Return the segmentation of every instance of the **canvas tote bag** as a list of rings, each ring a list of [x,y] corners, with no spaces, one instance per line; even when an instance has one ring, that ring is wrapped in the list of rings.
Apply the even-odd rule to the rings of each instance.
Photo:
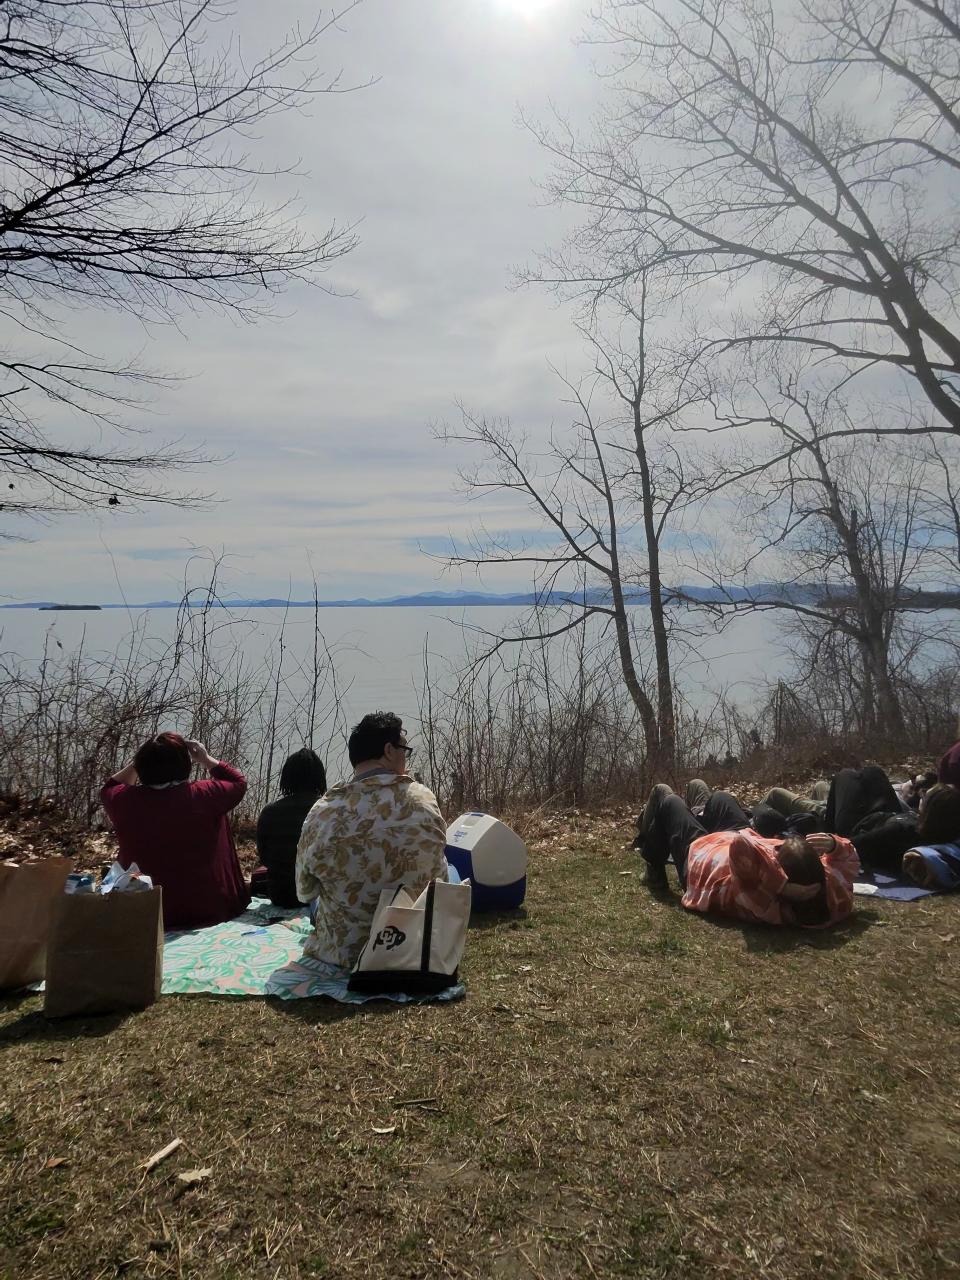
[[[469,881],[457,884],[433,879],[415,902],[403,887],[382,891],[372,922],[370,935],[350,977],[348,989],[361,992],[434,994],[458,982],[458,968],[465,944],[471,906],[471,887]]]
[[[66,878],[73,868],[73,860],[64,856],[19,864],[0,862],[0,990],[13,990],[41,981],[44,977],[48,936],[54,906],[64,894]]]
[[[163,935],[162,924],[162,891],[159,887],[146,891],[62,895],[55,908],[47,952],[44,1012],[49,1018],[129,1011],[146,1007],[159,997],[162,978]]]

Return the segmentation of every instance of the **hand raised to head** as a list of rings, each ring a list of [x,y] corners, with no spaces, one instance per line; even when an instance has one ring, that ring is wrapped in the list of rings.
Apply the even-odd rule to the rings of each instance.
[[[805,837],[806,843],[820,855],[833,852],[837,847],[837,843],[836,839],[832,834],[826,833],[815,833]]]
[[[207,749],[199,740],[187,739],[185,743],[192,762],[202,768],[210,768],[213,764],[217,763],[215,759],[211,757]]]

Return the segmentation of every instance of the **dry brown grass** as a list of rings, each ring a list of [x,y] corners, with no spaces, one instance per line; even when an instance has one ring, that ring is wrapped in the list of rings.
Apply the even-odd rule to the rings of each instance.
[[[46,1023],[36,998],[0,1003],[0,1200],[0,1276],[44,1280],[104,1277],[607,1277],[943,1277],[960,1270],[958,1189],[960,1004],[955,976],[960,900],[931,899],[916,905],[866,902],[853,922],[826,934],[719,926],[646,895],[626,844],[630,826],[611,816],[540,824],[526,913],[472,930],[465,967],[469,996],[457,1006],[348,1010],[317,1001],[291,1005],[173,997],[130,1019]],[[150,1175],[137,1165],[176,1135],[185,1145]],[[176,1175],[199,1166],[213,1173],[189,1189]]]

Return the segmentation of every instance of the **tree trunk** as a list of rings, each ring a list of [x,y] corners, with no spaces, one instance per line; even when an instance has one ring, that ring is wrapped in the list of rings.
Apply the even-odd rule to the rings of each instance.
[[[643,516],[648,566],[651,628],[653,633],[656,663],[661,762],[672,774],[676,765],[676,728],[669,645],[661,581],[658,534],[654,517],[652,486],[644,436],[644,424],[641,414],[639,401],[635,401],[633,407],[636,454],[640,473]]]
[[[871,716],[875,732],[879,733],[892,745],[905,734],[905,726],[900,699],[891,675],[889,663],[889,647],[879,621],[867,617],[862,647],[865,662],[868,668],[876,700]]]
[[[639,679],[634,664],[630,632],[621,583],[618,576],[613,576],[611,581],[618,654],[625,683],[640,716],[643,728],[648,768],[651,774],[658,774],[667,762],[664,757],[661,727],[654,708]]]

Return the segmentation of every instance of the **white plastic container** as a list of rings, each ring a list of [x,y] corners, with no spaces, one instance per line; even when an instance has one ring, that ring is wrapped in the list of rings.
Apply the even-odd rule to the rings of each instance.
[[[478,812],[462,814],[448,828],[446,838],[446,857],[464,880],[470,879],[473,890],[473,911],[503,910],[518,907],[525,898],[528,855],[524,841],[505,824],[491,815]]]

